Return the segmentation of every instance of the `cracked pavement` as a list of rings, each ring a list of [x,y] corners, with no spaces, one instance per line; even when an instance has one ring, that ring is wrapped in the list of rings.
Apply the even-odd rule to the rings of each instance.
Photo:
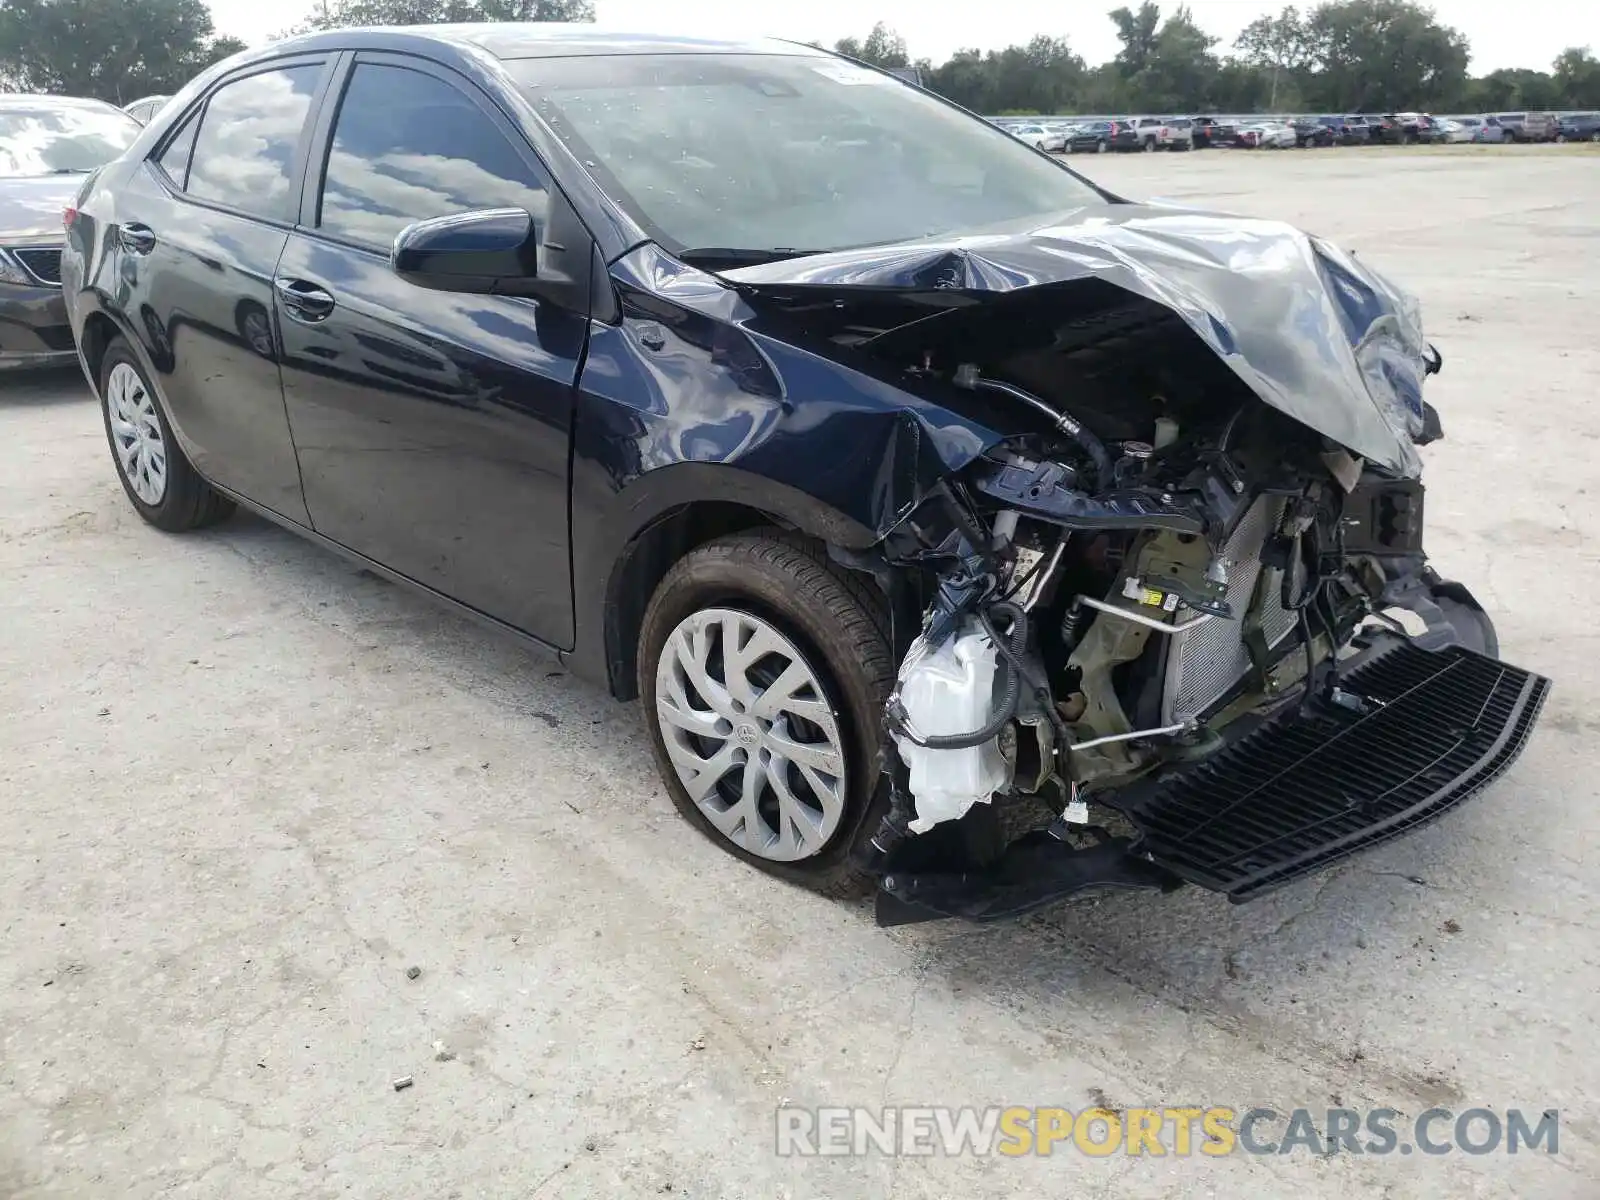
[[[1594,711],[1600,636],[1578,598],[1598,589],[1600,241],[1591,157],[1217,153],[1097,158],[1082,164],[1114,189],[1292,220],[1354,248],[1418,293],[1446,366],[1432,390],[1448,439],[1428,450],[1430,552],[1494,608],[1506,657],[1556,679],[1541,726],[1520,764],[1479,799],[1437,824],[1244,907],[1192,890],[1064,906],[1003,927],[875,928],[869,911],[794,892],[718,853],[676,817],[654,776],[636,713],[529,654],[254,518],[178,539],[142,526],[116,485],[95,406],[75,375],[0,381],[0,1197],[836,1197],[1187,1196],[1594,1197],[1600,1157],[1596,908],[1600,877]],[[1267,1158],[783,1159],[772,1152],[777,1105],[1270,1105],[1562,1109],[1560,1156]]]

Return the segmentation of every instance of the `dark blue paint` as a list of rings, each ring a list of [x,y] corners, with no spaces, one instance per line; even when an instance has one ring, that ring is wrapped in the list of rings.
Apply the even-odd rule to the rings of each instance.
[[[62,264],[69,315],[86,353],[94,352],[102,317],[133,341],[185,449],[205,476],[281,520],[521,634],[570,652],[576,670],[626,691],[629,623],[646,598],[622,594],[641,533],[693,503],[737,504],[850,549],[871,547],[942,481],[1006,436],[1037,427],[1023,407],[925,378],[910,392],[897,355],[860,353],[816,340],[776,315],[771,296],[924,298],[972,303],[1025,288],[1121,288],[1171,307],[1268,402],[1391,466],[1403,457],[1377,408],[1379,391],[1408,392],[1414,321],[1402,297],[1351,260],[1281,226],[1108,203],[1064,215],[1051,227],[837,253],[709,275],[652,245],[536,116],[495,56],[662,50],[662,43],[599,34],[485,27],[428,33],[335,31],[272,46],[201,75],[94,184]],[[397,274],[385,256],[320,235],[311,226],[334,100],[358,52],[424,57],[477,89],[527,140],[556,185],[528,296],[423,288]],[[294,228],[226,212],[178,196],[147,160],[163,137],[235,69],[314,51],[334,64],[297,154]],[[124,221],[148,225],[158,237],[155,253],[135,257],[112,234]],[[510,250],[518,225],[478,228],[477,249]],[[332,300],[315,313],[282,294],[286,281]],[[764,45],[767,52],[813,54],[804,47]]]

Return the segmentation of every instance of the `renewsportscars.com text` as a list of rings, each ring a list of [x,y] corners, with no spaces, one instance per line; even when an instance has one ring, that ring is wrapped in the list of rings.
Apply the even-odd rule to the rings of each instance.
[[[1475,1108],[1458,1111],[1434,1107],[1412,1118],[1393,1108],[1272,1109],[1267,1107],[1171,1106],[1114,1110],[1094,1106],[1077,1112],[1058,1107],[925,1108],[780,1107],[775,1113],[775,1152],[781,1156],[962,1156],[1045,1156],[1058,1153],[1143,1156],[1336,1154],[1405,1155],[1559,1154],[1559,1111]]]

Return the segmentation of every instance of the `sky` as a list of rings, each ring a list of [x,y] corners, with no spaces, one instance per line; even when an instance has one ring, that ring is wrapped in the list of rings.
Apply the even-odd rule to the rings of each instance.
[[[881,19],[906,38],[911,57],[941,61],[959,48],[998,49],[1042,33],[1065,37],[1092,65],[1111,59],[1118,46],[1106,12],[1127,0],[1071,5],[1045,0],[982,0],[961,4],[948,0],[813,0],[767,7],[743,0],[596,0],[598,21],[605,25],[697,35],[754,34],[830,43],[846,35],[864,36]],[[1600,54],[1600,3],[1595,0],[1434,0],[1438,20],[1467,34],[1473,50],[1471,71],[1477,75],[1508,66],[1548,70],[1554,57],[1567,46],[1587,44]],[[209,0],[217,30],[256,45],[283,31],[310,12],[311,0]],[[1288,0],[1189,0],[1199,26],[1223,39],[1219,49],[1227,49],[1243,26],[1264,13],[1278,11]],[[1302,11],[1315,1],[1302,0]]]

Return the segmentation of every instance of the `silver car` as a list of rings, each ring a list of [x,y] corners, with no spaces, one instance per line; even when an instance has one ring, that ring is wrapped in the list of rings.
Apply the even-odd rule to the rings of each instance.
[[[0,95],[0,369],[74,363],[74,345],[62,298],[60,264],[64,239],[64,210],[74,201],[86,174],[119,156],[138,136],[141,126],[124,112],[99,101],[40,95]]]

